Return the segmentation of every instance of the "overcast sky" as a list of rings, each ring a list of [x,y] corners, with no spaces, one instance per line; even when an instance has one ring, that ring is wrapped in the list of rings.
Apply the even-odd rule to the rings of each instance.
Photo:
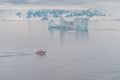
[[[119,6],[120,2],[120,0],[0,0],[0,4],[3,5],[13,5],[11,6],[16,5],[34,5],[35,7],[35,5],[50,6],[62,6],[60,7],[67,6],[75,6],[84,7],[82,8],[87,7],[96,7],[111,8],[120,8],[120,4]]]

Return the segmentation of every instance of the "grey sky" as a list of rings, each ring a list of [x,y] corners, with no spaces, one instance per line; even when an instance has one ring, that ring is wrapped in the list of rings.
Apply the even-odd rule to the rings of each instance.
[[[63,4],[67,4],[71,3],[75,4],[74,3],[78,4],[85,3],[92,3],[95,2],[100,3],[104,2],[102,3],[107,2],[120,2],[120,0],[0,0],[0,2],[5,3],[11,3],[15,4],[13,3],[22,4],[39,4],[43,3],[47,4],[51,3],[55,4],[53,3],[58,3],[58,2]]]
[[[118,7],[117,8],[119,7],[120,9],[119,2],[120,4],[120,0],[0,0],[1,5],[2,4],[3,4],[7,5],[5,4],[17,5],[15,4],[22,5],[49,5],[47,6],[52,5],[56,5],[54,6],[59,5],[77,5],[81,6],[82,4],[83,8],[85,6],[89,6],[94,7],[92,6],[97,7],[106,7],[110,8],[113,7],[111,8],[116,7],[114,8]]]

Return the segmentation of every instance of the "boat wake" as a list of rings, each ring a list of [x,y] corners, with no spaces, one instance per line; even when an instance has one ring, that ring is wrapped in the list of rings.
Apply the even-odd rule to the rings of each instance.
[[[8,57],[19,56],[23,56],[34,55],[32,53],[26,52],[0,52],[0,57]]]

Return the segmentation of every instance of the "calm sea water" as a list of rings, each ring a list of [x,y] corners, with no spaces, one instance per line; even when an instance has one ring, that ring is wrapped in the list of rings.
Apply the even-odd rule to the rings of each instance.
[[[118,21],[90,21],[88,25],[88,28],[84,30],[74,31],[67,31],[55,29],[49,29],[46,22],[34,21],[0,21],[0,80],[120,80],[120,22]],[[38,49],[43,49],[47,51],[46,55],[44,56],[39,56],[35,54]]]

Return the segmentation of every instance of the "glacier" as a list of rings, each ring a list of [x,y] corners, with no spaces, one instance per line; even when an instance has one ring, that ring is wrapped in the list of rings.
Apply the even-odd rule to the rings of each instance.
[[[115,21],[119,21],[120,19],[120,10],[115,10],[109,9],[111,10],[105,9],[97,9],[93,8],[79,9],[75,10],[77,9],[43,9],[45,8],[41,9],[6,9],[0,8],[0,20],[34,20],[45,21],[47,22],[49,27],[59,28],[61,29],[72,30],[76,30],[83,29],[87,27],[88,23],[90,20],[99,21],[106,21],[110,20]]]
[[[98,9],[94,9],[91,8],[87,9],[82,9],[78,10],[72,9],[74,10],[70,9],[0,9],[0,20],[34,20],[47,21],[48,25],[49,28],[53,28],[65,30],[77,30],[86,29],[88,24],[89,18],[90,20],[93,16],[94,17],[106,16],[106,14],[102,11]]]
[[[66,18],[75,17],[84,16],[91,17],[98,16],[96,17],[101,16],[105,16],[106,14],[98,9],[90,9],[92,8],[88,9],[77,10],[65,9],[0,9],[0,20],[43,20],[41,21],[45,20],[48,21],[46,20],[51,20],[51,18],[55,18],[56,19],[62,17]]]
[[[58,19],[62,17],[66,18],[67,19],[73,18],[74,17],[78,17],[85,16],[90,18],[90,20],[113,20],[117,21],[115,20],[120,20],[120,9],[100,9],[96,8],[92,9],[94,8],[79,9],[75,10],[77,9],[45,9],[47,8],[39,9],[15,9],[9,8],[11,9],[7,8],[9,9],[0,8],[0,20],[35,20],[48,21],[54,18],[54,19]]]

